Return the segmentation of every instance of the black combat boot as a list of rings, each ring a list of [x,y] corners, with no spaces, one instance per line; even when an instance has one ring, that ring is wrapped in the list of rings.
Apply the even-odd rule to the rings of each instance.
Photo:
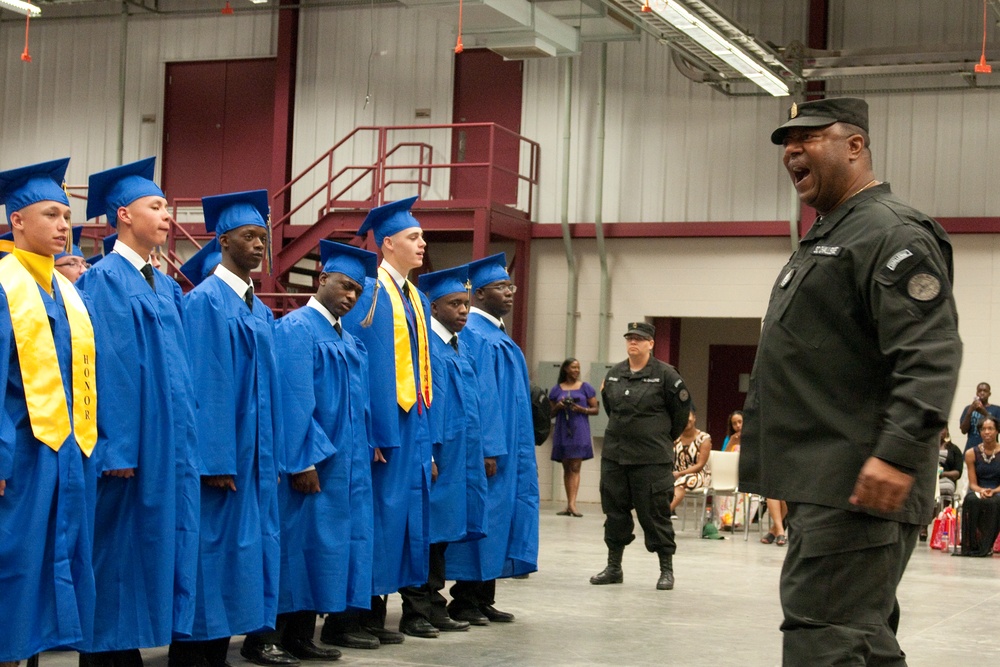
[[[674,587],[674,577],[672,567],[672,555],[661,552],[658,554],[660,566],[660,575],[656,584],[656,590],[672,590]]]
[[[623,546],[609,548],[607,568],[590,578],[590,583],[594,585],[617,584],[623,583],[623,573],[621,565],[624,548]]]

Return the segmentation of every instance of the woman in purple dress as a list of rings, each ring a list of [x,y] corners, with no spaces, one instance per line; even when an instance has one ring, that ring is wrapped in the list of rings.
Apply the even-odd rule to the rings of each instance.
[[[580,481],[581,461],[593,458],[593,450],[588,416],[598,414],[598,402],[595,389],[589,384],[580,380],[581,365],[577,359],[569,358],[562,363],[557,384],[550,390],[549,397],[555,422],[551,460],[562,462],[567,499],[567,507],[557,515],[582,517],[575,507]]]

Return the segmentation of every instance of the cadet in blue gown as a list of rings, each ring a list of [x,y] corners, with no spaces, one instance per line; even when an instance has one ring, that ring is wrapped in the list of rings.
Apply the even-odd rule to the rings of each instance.
[[[171,216],[162,190],[153,181],[154,157],[91,175],[89,184],[88,217],[105,216],[119,231],[111,253],[79,279],[78,286],[89,298],[99,345],[97,351],[98,391],[108,398],[100,402],[97,468],[97,504],[94,541],[94,566],[97,594],[94,639],[80,664],[105,665],[142,664],[138,649],[169,644],[173,635],[186,636],[191,632],[194,610],[199,518],[199,480],[195,452],[194,405],[186,339],[181,317],[181,292],[177,283],[152,267],[148,261],[154,246],[165,242]]]
[[[422,265],[425,245],[419,224],[409,211],[415,197],[373,208],[357,233],[363,236],[371,228],[384,257],[377,280],[366,279],[365,290],[357,305],[344,318],[344,329],[359,338],[368,352],[373,438],[377,458],[372,465],[374,511],[373,611],[361,620],[368,633],[344,623],[325,625],[323,639],[343,646],[377,648],[372,631],[381,643],[400,643],[404,636],[385,629],[385,602],[381,597],[406,587],[424,584],[428,571],[429,491],[431,480],[431,448],[427,421],[432,399],[428,333],[430,304],[406,278],[408,272]],[[428,624],[428,632],[437,631]]]
[[[338,650],[317,647],[313,642],[316,614],[369,608],[371,599],[373,513],[367,354],[363,346],[340,325],[340,318],[354,307],[366,278],[377,275],[377,255],[359,248],[324,240],[320,242],[322,268],[317,294],[304,306],[276,321],[276,339],[280,366],[285,439],[284,482],[279,488],[282,529],[282,561],[278,624],[282,631],[277,639],[283,649],[301,659],[336,659],[340,654]]]
[[[447,577],[459,580],[451,590],[453,600],[448,607],[451,617],[477,624],[514,621],[513,615],[495,609],[495,579],[529,573],[537,569],[539,497],[527,367],[521,351],[505,332],[501,318],[512,310],[514,289],[505,268],[505,255],[501,253],[469,264],[474,306],[459,339],[475,360],[481,401],[496,410],[497,429],[503,438],[487,438],[482,443],[488,479],[487,506],[487,535],[483,540],[454,545],[448,550]]]
[[[277,609],[280,554],[277,491],[279,464],[276,455],[281,444],[280,382],[276,366],[272,313],[253,293],[250,272],[263,260],[267,237],[267,192],[262,190],[203,198],[206,228],[217,233],[222,263],[184,298],[184,317],[197,404],[196,418],[202,478],[200,547],[195,618],[190,642],[176,641],[171,645],[170,665],[187,667],[203,659],[211,667],[224,667],[230,636],[274,627]],[[298,662],[289,656],[288,665]]]
[[[458,334],[465,326],[469,311],[468,270],[465,265],[419,276],[419,286],[431,302],[431,356],[435,405],[430,415],[434,475],[430,496],[430,565],[427,583],[416,590],[421,594],[404,603],[404,614],[421,615],[440,631],[460,631],[468,629],[470,623],[453,619],[448,615],[445,598],[439,593],[445,586],[445,557],[448,543],[481,539],[485,533],[486,476],[484,471],[479,393],[472,359],[464,345],[459,345]]]
[[[94,333],[83,302],[70,282],[53,270],[53,255],[62,249],[70,232],[68,199],[60,186],[69,162],[67,158],[0,173],[0,203],[5,204],[16,247],[0,263],[0,385],[3,389],[3,411],[0,415],[0,538],[0,663],[12,663],[51,648],[84,646],[90,639],[94,602],[90,523],[93,513],[92,453],[97,437],[94,374]],[[38,408],[28,408],[27,397],[43,400]],[[58,387],[56,397],[49,393],[52,386]]]

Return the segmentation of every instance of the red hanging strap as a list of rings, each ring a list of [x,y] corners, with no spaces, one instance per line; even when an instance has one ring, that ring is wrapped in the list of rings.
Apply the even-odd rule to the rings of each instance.
[[[459,8],[458,31],[457,42],[454,51],[457,55],[463,52],[464,48],[462,41],[462,23],[463,5],[462,0],[459,0]]]
[[[29,40],[30,14],[26,14],[25,44],[24,50],[21,56],[21,60],[25,62],[31,62],[31,57],[29,53],[29,47],[28,49]]]
[[[983,37],[981,58],[978,64],[975,65],[974,69],[975,73],[991,73],[993,68],[986,62],[985,53],[987,33],[987,4],[985,0],[983,2],[984,11],[983,26]]]

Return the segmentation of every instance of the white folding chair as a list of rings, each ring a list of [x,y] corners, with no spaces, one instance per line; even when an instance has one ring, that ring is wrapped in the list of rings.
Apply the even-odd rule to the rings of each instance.
[[[718,505],[717,498],[722,497],[733,497],[733,514],[735,515],[738,493],[739,452],[719,451],[713,451],[710,456],[712,476],[711,483],[707,492],[713,499],[713,515],[718,514]],[[705,518],[704,510],[699,520],[699,532],[703,529]]]

